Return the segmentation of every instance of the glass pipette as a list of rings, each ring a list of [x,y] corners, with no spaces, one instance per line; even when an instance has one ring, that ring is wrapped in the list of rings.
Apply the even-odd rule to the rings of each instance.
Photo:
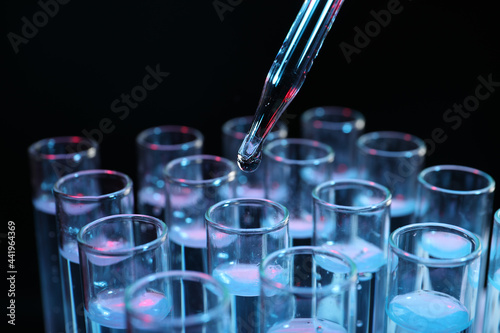
[[[263,89],[252,125],[239,148],[237,161],[241,170],[249,172],[255,171],[261,162],[261,152],[264,141],[276,122],[299,91],[320,49],[327,34],[331,27],[344,0],[305,0],[286,37],[267,75]]]

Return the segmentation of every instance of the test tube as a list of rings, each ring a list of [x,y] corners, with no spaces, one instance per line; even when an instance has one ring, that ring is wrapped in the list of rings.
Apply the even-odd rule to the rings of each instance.
[[[381,332],[384,328],[387,269],[388,243],[390,223],[391,192],[385,187],[370,181],[354,179],[325,182],[319,185],[313,190],[314,212],[313,210],[314,231],[313,244],[328,249],[337,251],[346,255],[353,260],[357,267],[358,273],[357,296],[358,294],[356,332],[360,333]]]
[[[264,149],[265,161],[263,162],[265,170],[265,191],[266,198],[284,205],[290,212],[289,228],[293,246],[304,245],[311,245],[313,233],[313,217],[312,213],[313,201],[311,194],[313,189],[320,184],[333,178],[333,171],[334,152],[330,146],[315,140],[300,138],[289,138],[275,140],[267,144]]]
[[[319,141],[327,144],[331,146],[335,154],[333,179],[336,180],[358,178],[357,162],[358,156],[357,157],[356,143],[359,136],[363,134],[365,126],[365,117],[361,112],[350,108],[337,106],[322,106],[306,110],[301,116],[300,121],[302,137]]]
[[[200,131],[191,127],[174,125],[163,125],[145,129],[138,134],[136,139],[137,155],[137,213],[156,217],[163,220],[165,216],[165,181],[163,172],[167,163],[176,158],[192,155],[201,154],[203,149],[204,137]]]
[[[166,182],[166,209],[165,220],[169,228],[169,232],[172,262],[171,263],[172,269],[196,271],[207,273],[207,232],[205,222],[205,213],[210,206],[222,200],[234,197],[235,189],[236,163],[220,156],[210,155],[193,155],[176,159],[168,163],[164,171]]]
[[[81,273],[84,295],[86,332],[91,333],[114,332],[126,332],[126,314],[124,305],[126,288],[137,280],[147,275],[169,270],[168,236],[167,227],[163,221],[151,216],[135,214],[115,214],[98,219],[82,227],[77,236]],[[156,293],[151,292],[142,294],[142,301],[149,306],[155,308],[161,301]]]
[[[225,286],[231,296],[232,306],[232,327],[235,332],[259,332],[259,318],[260,313],[259,298],[259,268],[264,257],[273,252],[289,246],[288,211],[284,206],[269,200],[248,198],[236,198],[222,201],[210,207],[206,213],[209,274]]]
[[[65,324],[67,333],[78,333],[85,329],[83,287],[80,269],[80,264],[77,237],[79,230],[87,224],[104,216],[123,213],[133,213],[134,206],[133,183],[130,177],[118,171],[103,169],[90,169],[69,174],[59,179],[54,185],[54,194],[56,202],[56,217],[58,232],[59,257],[61,270],[63,303]]]
[[[59,264],[59,251],[57,239],[56,210],[55,200],[52,191],[55,182],[60,178],[70,173],[82,170],[100,168],[99,143],[83,137],[71,136],[46,138],[32,143],[28,149],[32,190],[32,202],[34,213],[34,222],[42,307],[45,332],[65,332],[65,324],[62,304],[63,300],[61,285],[61,272]]]
[[[496,183],[493,178],[487,173],[472,167],[456,165],[435,165],[422,170],[418,178],[416,222],[437,221],[454,225],[467,229],[479,236],[483,245],[481,272],[479,277],[480,285],[479,293],[480,297],[476,315],[479,319],[483,316],[484,298],[486,287],[487,266],[491,233],[491,222],[493,218],[493,200]],[[478,320],[476,326],[482,321]]]
[[[418,182],[418,176],[423,167],[425,162],[426,146],[423,140],[409,133],[390,131],[376,131],[361,135],[358,140],[358,164],[359,178],[375,182],[388,188],[392,193],[391,214],[391,223],[390,228],[391,232],[399,227],[415,222],[415,211]]]
[[[201,272],[172,270],[148,275],[131,284],[125,291],[125,306],[127,314],[127,328],[129,333],[212,333],[235,333],[230,326],[230,314],[231,304],[228,292],[221,283],[209,275]]]
[[[386,306],[387,324],[386,333],[407,332],[463,332],[474,331],[474,326],[478,294],[478,281],[480,272],[482,247],[480,239],[473,233],[465,229],[453,225],[436,222],[424,222],[404,226],[394,231],[389,238],[388,279],[388,295],[386,299]]]
[[[265,258],[259,269],[261,285],[261,333],[294,332],[341,332],[352,333],[356,332],[356,284],[358,276],[355,263],[345,255],[336,251],[331,251],[321,247],[309,246],[298,246],[276,251]]]
[[[483,310],[484,318],[482,332],[487,333],[495,333],[500,331],[500,317],[498,310],[500,307],[500,208],[494,213],[494,217],[492,235],[490,245],[490,250],[488,271],[487,288],[485,306]]]

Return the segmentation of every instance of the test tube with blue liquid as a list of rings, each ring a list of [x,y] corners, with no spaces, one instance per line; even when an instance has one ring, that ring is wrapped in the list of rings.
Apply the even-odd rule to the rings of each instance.
[[[436,221],[437,220],[464,228],[476,234],[481,240],[483,245],[481,271],[479,278],[479,297],[476,317],[482,318],[485,304],[484,300],[486,285],[486,270],[488,262],[489,245],[491,233],[491,224],[493,213],[493,201],[496,183],[494,179],[487,173],[472,167],[457,165],[435,165],[422,170],[418,178],[418,185],[416,217],[416,222]],[[453,243],[448,241],[446,245],[453,249]],[[475,324],[479,326],[481,320],[477,320]]]
[[[325,182],[316,187],[312,194],[314,201],[314,235],[313,244],[328,250],[337,251],[346,255],[353,260],[357,267],[358,273],[357,295],[358,295],[357,309],[356,332],[361,333],[382,332],[384,328],[387,270],[388,242],[390,222],[390,209],[392,197],[390,192],[386,187],[370,181],[354,179]]]
[[[434,222],[424,222],[404,226],[395,230],[389,238],[388,278],[388,294],[386,300],[386,308],[387,320],[386,333],[407,332],[449,332],[460,333],[475,332],[476,314],[479,287],[478,283],[481,267],[481,254],[483,250],[480,238],[468,230],[449,224]],[[450,249],[448,244],[454,244],[454,248]]]
[[[125,289],[137,280],[148,275],[169,270],[168,236],[167,227],[163,221],[151,216],[136,214],[115,214],[98,219],[82,227],[77,236],[81,272],[84,294],[86,333],[126,333]],[[150,290],[141,294],[143,308],[148,307],[152,312],[164,312],[168,307],[169,300],[159,293]]]
[[[259,302],[260,287],[259,276],[259,267],[262,261],[268,254],[289,246],[288,211],[283,205],[266,199],[256,198],[237,198],[218,202],[206,211],[208,258],[209,273],[225,287],[231,296],[232,308],[232,327],[235,332],[259,332],[259,321],[262,309]]]
[[[390,228],[391,232],[400,227],[414,222],[418,182],[418,176],[424,165],[426,153],[426,146],[423,140],[412,134],[394,131],[374,131],[360,136],[357,142],[358,150],[358,172],[359,178],[376,182],[388,188],[392,193],[391,216],[391,223]]]
[[[235,189],[235,182],[237,166],[234,162],[222,157],[214,155],[193,155],[175,159],[167,164],[164,171],[166,186],[166,196],[165,221],[169,228],[170,247],[172,269],[179,270],[187,270],[207,273],[207,234],[205,222],[205,213],[210,206],[222,200],[234,197]]]
[[[328,250],[322,247],[308,246],[298,246],[276,251],[268,255],[260,265],[261,305],[260,321],[262,333],[301,332],[330,333],[351,333],[356,332],[356,284],[358,277],[356,265],[350,258],[340,252]]]
[[[59,179],[54,185],[54,194],[56,202],[56,218],[59,242],[59,256],[61,271],[64,317],[67,333],[79,333],[85,329],[83,286],[80,265],[77,237],[79,230],[86,225],[107,215],[133,213],[134,205],[133,184],[130,177],[118,171],[101,169],[90,169],[69,174]]]
[[[365,117],[361,112],[347,107],[333,106],[322,106],[306,110],[300,117],[301,133],[302,137],[325,143],[329,145],[333,148],[335,154],[333,179],[337,180],[344,179],[353,179],[358,178],[357,157],[356,143],[359,136],[363,134],[365,126]]]
[[[190,271],[169,270],[148,275],[132,283],[125,291],[125,303],[128,333],[135,333],[237,333],[230,329],[230,308],[231,304],[228,292],[221,283],[205,273]],[[154,296],[152,301],[144,301],[152,297],[143,297],[148,294]]]
[[[494,333],[500,331],[500,314],[497,309],[500,309],[500,208],[495,213],[491,240],[490,245],[490,251],[488,273],[487,288],[484,314],[483,333]]]
[[[52,191],[55,182],[60,178],[70,173],[88,169],[94,169],[100,167],[99,146],[96,142],[83,137],[73,136],[65,136],[42,139],[30,145],[28,149],[30,165],[34,219],[41,295],[45,332],[64,332],[66,326],[63,314],[63,299],[61,287],[61,274],[59,264],[59,252],[57,239],[56,212],[55,200]]]
[[[334,171],[334,152],[329,145],[313,140],[301,138],[289,138],[272,141],[266,144],[263,153],[266,159],[263,163],[265,173],[265,197],[283,205],[289,210],[290,214],[289,228],[293,246],[304,245],[311,245],[313,234],[313,200],[311,193],[316,186],[331,179]]]
[[[137,162],[137,213],[157,217],[155,218],[164,219],[166,202],[165,195],[165,181],[163,173],[165,166],[173,159],[185,156],[200,154],[202,153],[204,138],[203,134],[197,129],[185,126],[173,125],[162,125],[148,128],[140,132],[136,138]]]

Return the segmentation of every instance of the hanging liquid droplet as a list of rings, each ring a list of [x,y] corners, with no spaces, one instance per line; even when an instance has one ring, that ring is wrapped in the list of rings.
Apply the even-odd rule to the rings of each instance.
[[[243,171],[249,173],[253,172],[257,170],[261,162],[261,154],[259,151],[259,153],[256,157],[251,156],[250,158],[244,158],[242,155],[238,154],[237,161],[239,168]]]

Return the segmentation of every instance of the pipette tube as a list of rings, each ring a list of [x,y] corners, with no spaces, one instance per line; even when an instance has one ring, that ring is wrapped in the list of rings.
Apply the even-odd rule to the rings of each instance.
[[[237,161],[241,169],[248,172],[256,170],[260,162],[263,145],[267,136],[300,89],[331,27],[344,0],[305,0],[284,41],[267,75],[252,125],[239,148]]]

